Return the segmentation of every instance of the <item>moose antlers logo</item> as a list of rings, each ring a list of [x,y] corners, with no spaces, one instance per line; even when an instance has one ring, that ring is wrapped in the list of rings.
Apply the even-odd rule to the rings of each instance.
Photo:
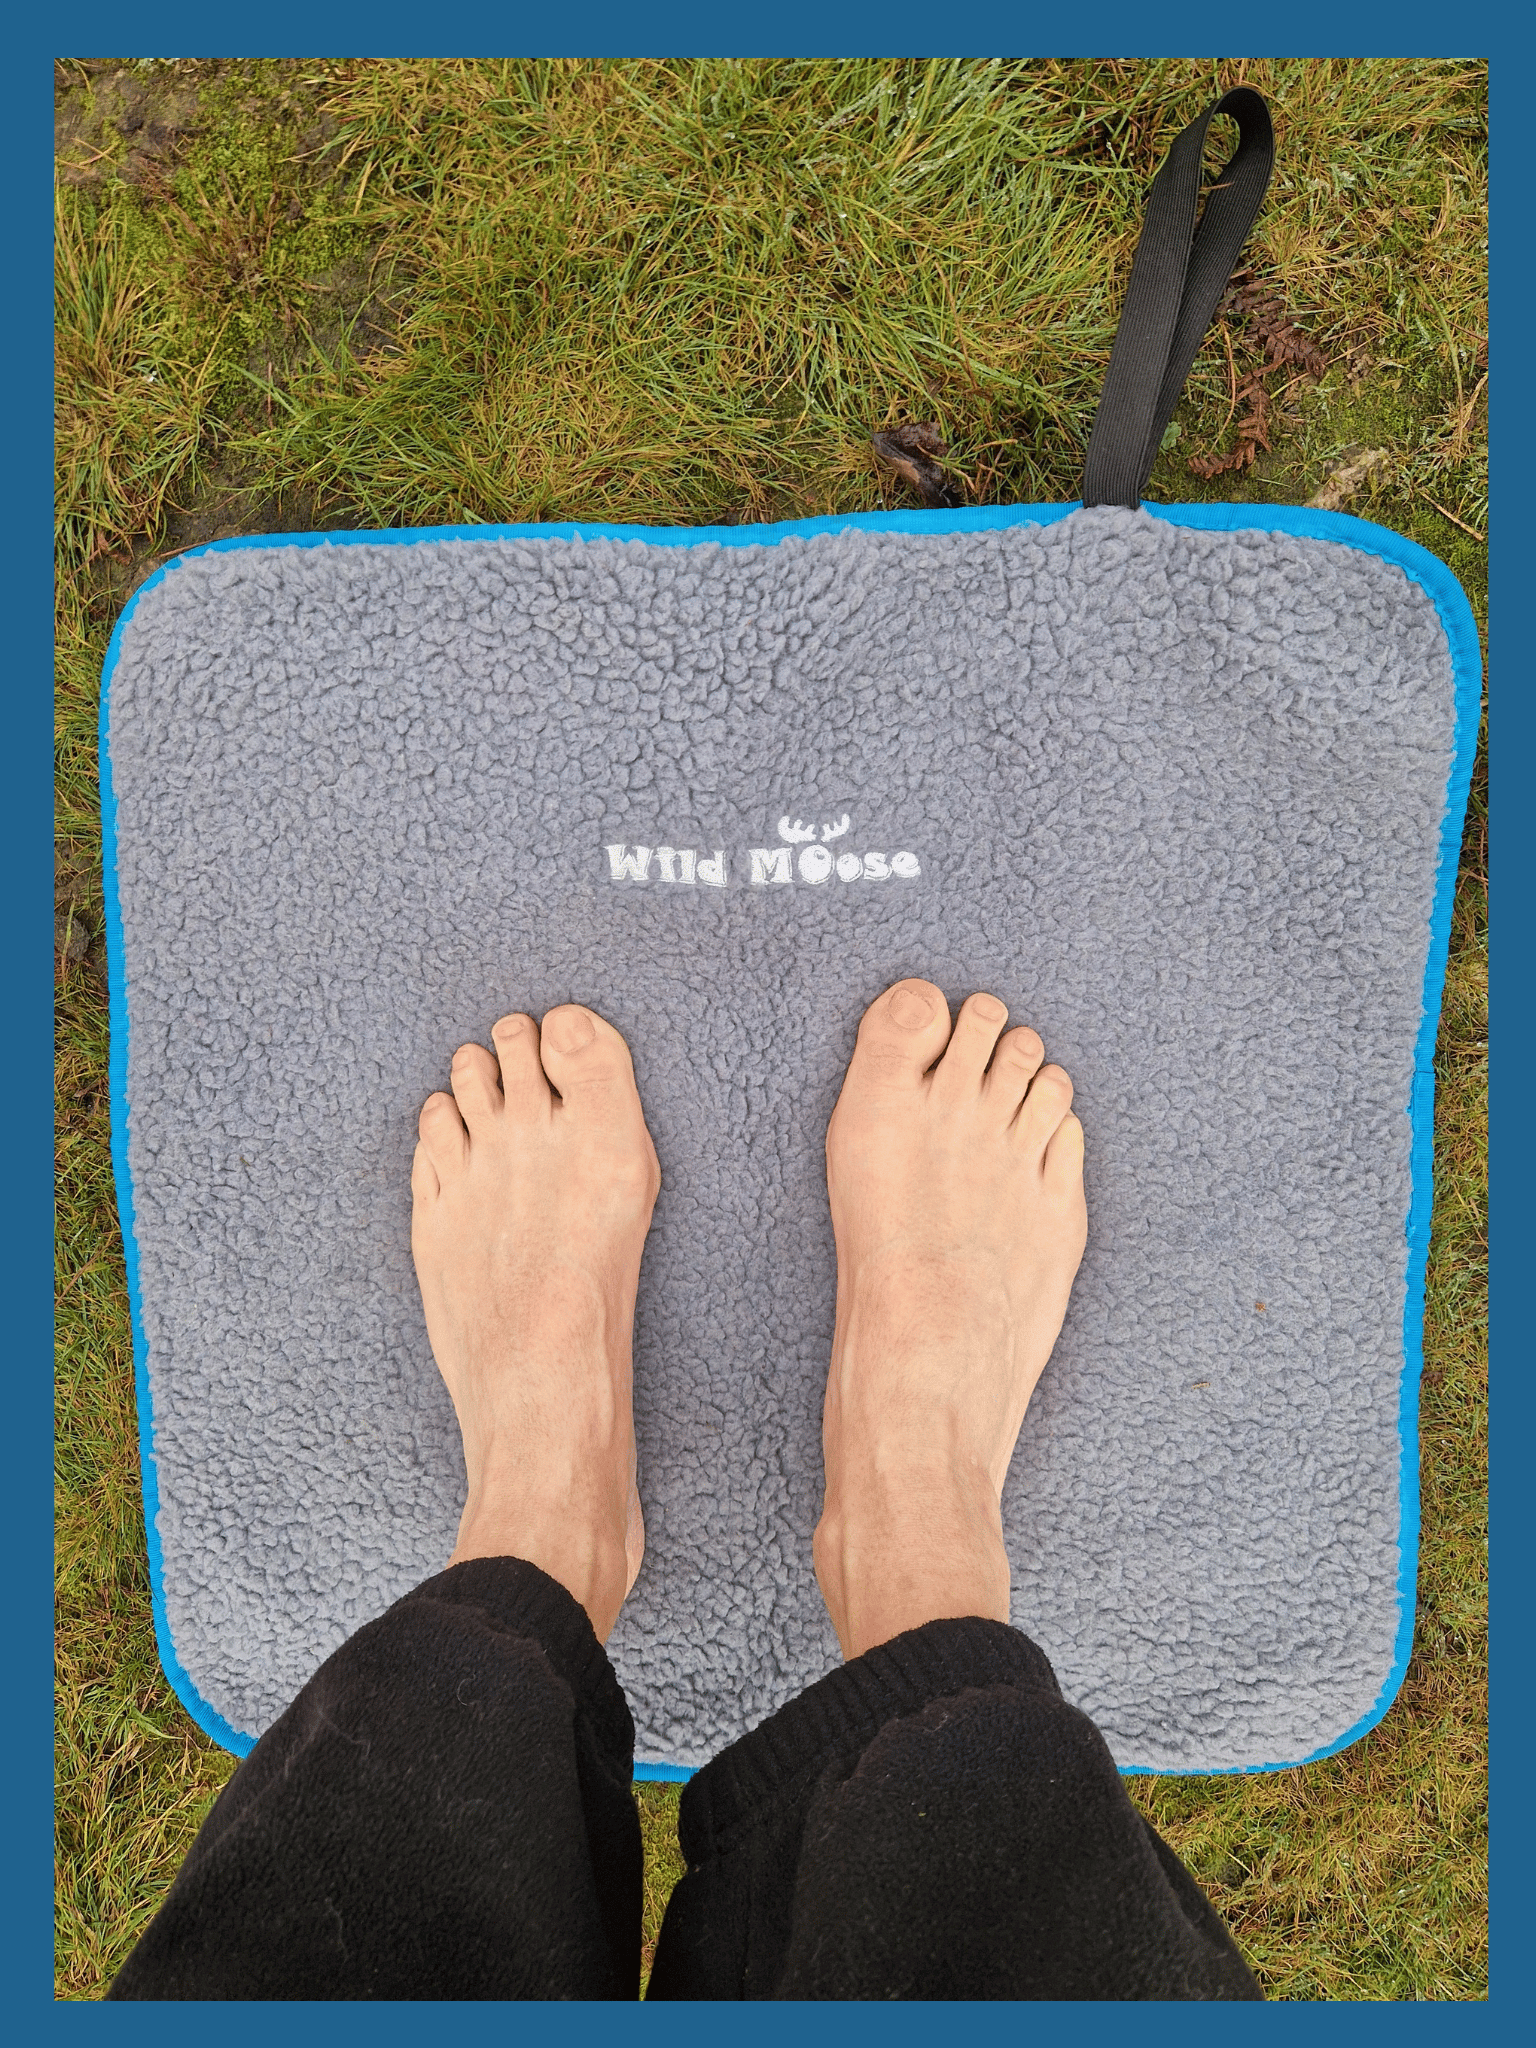
[[[804,825],[797,819],[792,824],[787,814],[779,820],[777,829],[780,839],[791,845],[816,840],[817,834],[815,825]],[[850,815],[845,812],[840,822],[823,824],[820,837],[823,843],[846,835],[851,827]]]
[[[796,880],[815,887],[836,878],[842,882],[914,880],[923,872],[917,855],[909,850],[832,853],[829,843],[847,838],[852,829],[851,813],[845,811],[838,820],[808,824],[786,812],[777,823],[778,845],[746,849],[748,886],[793,885]],[[630,846],[620,843],[605,847],[612,883],[635,884],[654,880],[663,884],[729,886],[727,851],[666,846]]]

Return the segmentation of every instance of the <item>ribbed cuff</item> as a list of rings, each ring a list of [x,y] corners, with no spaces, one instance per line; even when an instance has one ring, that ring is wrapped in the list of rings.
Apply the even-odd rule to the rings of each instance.
[[[710,1762],[684,1787],[679,1814],[680,1846],[691,1867],[729,1850],[732,1835],[760,1820],[763,1810],[815,1782],[834,1758],[860,1753],[888,1722],[920,1712],[931,1703],[970,1690],[1010,1684],[1061,1696],[1048,1658],[1028,1637],[1005,1623],[976,1617],[938,1620],[899,1635],[832,1671]]]
[[[580,1711],[590,1720],[603,1746],[627,1768],[632,1768],[634,1733],[632,1717],[617,1677],[584,1609],[566,1589],[533,1563],[509,1556],[466,1560],[423,1582],[398,1604],[423,1600],[476,1607],[497,1630],[535,1642],[559,1677],[569,1686]]]

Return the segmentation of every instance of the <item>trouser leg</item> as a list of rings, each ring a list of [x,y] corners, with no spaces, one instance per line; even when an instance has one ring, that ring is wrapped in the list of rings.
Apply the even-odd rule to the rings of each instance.
[[[107,1994],[112,1999],[476,1999],[637,1997],[643,1849],[631,1790],[633,1724],[617,1680],[583,1610],[557,1582],[521,1559],[477,1559],[430,1579],[341,1646],[233,1775],[195,1841],[166,1900]]]
[[[994,1621],[932,1621],[842,1666],[730,1748],[687,1785],[680,1804],[680,1839],[687,1866],[667,1911],[647,1996],[664,1998],[1253,1999],[1262,1996],[1218,1915],[1173,1853],[1135,1811],[1094,1724],[1064,1701],[1045,1655],[1021,1633]]]

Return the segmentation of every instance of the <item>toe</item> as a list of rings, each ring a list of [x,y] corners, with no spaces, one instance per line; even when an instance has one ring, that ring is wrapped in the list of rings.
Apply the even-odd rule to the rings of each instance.
[[[454,1053],[451,1072],[451,1085],[456,1103],[472,1138],[480,1131],[488,1129],[504,1107],[497,1062],[480,1044],[465,1044]]]
[[[441,1181],[424,1142],[419,1141],[413,1155],[411,1175],[411,1187],[413,1200],[418,1203],[429,1203],[436,1200],[441,1192]]]
[[[1084,1144],[1083,1128],[1078,1118],[1069,1112],[1060,1122],[1046,1147],[1043,1169],[1046,1180],[1066,1188],[1082,1183]]]
[[[567,1105],[587,1095],[611,1096],[616,1090],[634,1092],[633,1067],[628,1047],[620,1032],[592,1011],[573,1003],[552,1008],[543,1019],[540,1040],[540,1053],[545,1074]]]
[[[1030,1085],[1013,1127],[1019,1139],[1037,1156],[1041,1156],[1072,1107],[1073,1089],[1070,1077],[1059,1065],[1047,1065],[1040,1068]]]
[[[440,1091],[429,1096],[420,1114],[418,1128],[421,1145],[441,1185],[462,1168],[467,1157],[468,1138],[464,1122],[453,1097]]]
[[[858,1086],[867,1081],[915,1086],[942,1052],[951,1032],[947,998],[932,982],[909,978],[895,984],[867,1009],[860,1023],[855,1053],[849,1069],[848,1083]]]
[[[552,1101],[548,1080],[541,1062],[538,1028],[531,1017],[515,1012],[500,1019],[492,1028],[492,1037],[499,1064],[503,1096],[508,1108],[516,1112],[550,1112]]]
[[[1004,1034],[997,1043],[986,1079],[985,1090],[988,1101],[996,1105],[1001,1121],[1011,1122],[1024,1099],[1030,1083],[1044,1060],[1044,1046],[1039,1034],[1029,1026],[1020,1026]]]
[[[988,993],[975,993],[962,1005],[941,1061],[934,1073],[935,1087],[945,1093],[967,1098],[976,1097],[982,1087],[986,1070],[1008,1016],[1006,1004]]]

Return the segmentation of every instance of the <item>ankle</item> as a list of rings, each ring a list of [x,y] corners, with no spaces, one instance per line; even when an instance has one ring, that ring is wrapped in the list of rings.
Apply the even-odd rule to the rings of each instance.
[[[450,1565],[482,1557],[516,1557],[532,1563],[562,1585],[584,1609],[600,1642],[611,1632],[628,1589],[630,1574],[626,1550],[627,1500],[561,1498],[543,1501],[526,1495],[478,1497],[472,1493],[463,1513]]]
[[[839,1475],[832,1484],[813,1541],[814,1568],[846,1659],[931,1620],[977,1616],[1008,1622],[1010,1615],[1010,1567],[1003,1541],[998,1498],[985,1474],[907,1465]]]

